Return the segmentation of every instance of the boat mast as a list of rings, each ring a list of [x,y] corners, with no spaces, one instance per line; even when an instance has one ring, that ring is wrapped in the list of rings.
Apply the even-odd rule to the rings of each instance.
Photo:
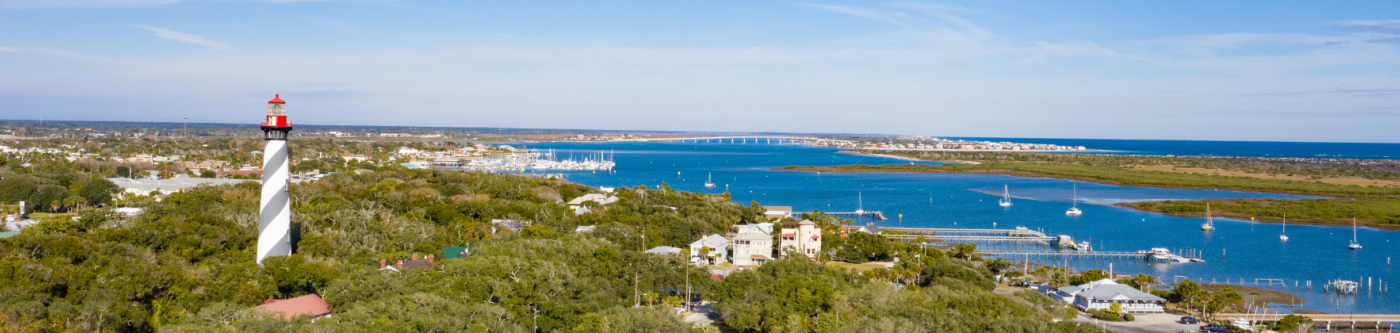
[[[1073,208],[1077,208],[1077,184],[1072,184],[1072,196]]]

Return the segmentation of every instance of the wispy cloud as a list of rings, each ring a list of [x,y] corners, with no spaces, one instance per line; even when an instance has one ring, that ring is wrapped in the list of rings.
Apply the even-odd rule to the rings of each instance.
[[[12,48],[4,47],[0,47],[0,52],[9,52],[13,53],[20,52],[17,50]]]
[[[178,41],[206,46],[212,49],[221,50],[232,49],[230,45],[222,42],[211,40],[197,35],[156,27],[137,25],[133,26],[156,32],[155,36]]]
[[[849,15],[901,25],[907,25],[903,21],[897,18],[906,16],[906,14],[899,12],[891,12],[883,13],[870,9],[854,7],[814,4],[805,4],[805,5],[822,10],[837,13]]]
[[[69,51],[45,48],[25,49],[27,50],[31,50],[35,52],[41,53],[76,59],[89,60],[102,60],[107,58],[85,54]]]

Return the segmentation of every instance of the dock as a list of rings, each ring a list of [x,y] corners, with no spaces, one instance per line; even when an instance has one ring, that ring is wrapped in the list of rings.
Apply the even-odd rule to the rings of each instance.
[[[882,221],[888,220],[881,211],[864,211],[860,212],[823,212],[823,214],[829,215],[841,218],[846,218],[855,220],[860,219],[870,219]]]
[[[1306,317],[1312,319],[1314,327],[1320,324],[1325,326],[1327,330],[1347,328],[1353,330],[1359,328],[1355,325],[1359,322],[1375,323],[1375,329],[1379,329],[1381,323],[1391,323],[1400,322],[1400,315],[1360,314],[1294,314],[1272,313],[1267,314],[1253,313],[1239,314],[1241,313],[1216,313],[1214,318],[1243,318],[1252,322],[1281,320],[1285,315],[1294,315]],[[1367,327],[1359,327],[1362,329],[1371,329]],[[1351,325],[1341,325],[1348,322]]]
[[[995,236],[1018,237],[1048,237],[1047,235],[1039,231],[1024,228],[992,229],[956,228],[913,228],[891,227],[881,227],[882,230],[891,231],[895,231],[909,235],[942,236]]]
[[[1130,252],[1126,251],[1025,251],[1003,250],[980,250],[974,253],[986,256],[993,256],[1011,260],[1021,259],[1025,260],[1044,259],[1083,261],[1140,261],[1163,262],[1205,262],[1198,258],[1190,258],[1172,254],[1163,255],[1147,251]]]

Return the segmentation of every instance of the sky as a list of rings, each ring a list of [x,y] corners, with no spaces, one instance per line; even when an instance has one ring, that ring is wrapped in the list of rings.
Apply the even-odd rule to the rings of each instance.
[[[1400,142],[1400,1],[955,1],[949,2],[777,1],[470,1],[0,0],[0,119],[258,123],[272,94],[281,94],[293,124],[545,128],[741,132],[862,133],[943,136],[1280,141]]]

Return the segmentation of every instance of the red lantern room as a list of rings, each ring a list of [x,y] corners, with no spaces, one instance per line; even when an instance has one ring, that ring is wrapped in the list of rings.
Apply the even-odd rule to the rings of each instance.
[[[285,105],[285,101],[280,99],[280,94],[276,94],[274,98],[268,102],[267,115],[267,120],[261,125],[264,127],[291,127],[291,124],[286,120]]]
[[[266,140],[285,140],[288,132],[292,129],[292,125],[287,119],[285,111],[285,102],[280,97],[278,93],[273,99],[268,101],[267,111],[265,121],[261,123],[261,127],[264,131]]]

